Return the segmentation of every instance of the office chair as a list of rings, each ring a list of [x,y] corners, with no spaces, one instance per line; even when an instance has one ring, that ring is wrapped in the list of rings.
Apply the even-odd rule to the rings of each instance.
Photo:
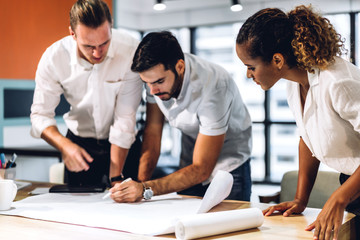
[[[318,208],[322,208],[325,203],[332,193],[340,186],[339,177],[340,173],[336,172],[326,171],[319,171],[312,190],[307,207]],[[273,195],[263,196],[259,196],[260,202],[265,203],[275,202],[276,203],[293,200],[296,192],[297,187],[298,171],[290,171],[285,173],[282,179],[281,184],[281,190]]]

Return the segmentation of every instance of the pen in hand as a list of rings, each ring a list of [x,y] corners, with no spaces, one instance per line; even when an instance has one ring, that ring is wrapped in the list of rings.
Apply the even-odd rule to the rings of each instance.
[[[104,195],[102,199],[107,199],[105,198],[111,197],[109,196],[113,193],[109,192],[105,195]],[[123,184],[124,183],[133,180],[130,178],[128,178],[126,179],[119,184]]]

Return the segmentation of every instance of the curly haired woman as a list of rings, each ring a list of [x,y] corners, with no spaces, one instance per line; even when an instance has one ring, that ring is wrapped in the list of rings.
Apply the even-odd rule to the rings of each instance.
[[[299,6],[287,14],[279,9],[273,8],[263,9],[247,19],[239,31],[236,42],[236,49],[238,57],[247,67],[247,77],[251,78],[265,90],[269,89],[281,78],[288,80],[288,103],[295,117],[300,134],[299,151],[299,174],[297,190],[293,201],[281,203],[262,211],[267,217],[275,211],[283,212],[283,216],[304,212],[321,162],[340,172],[340,181],[342,185],[330,196],[316,220],[304,230],[314,230],[314,239],[330,239],[333,234],[333,239],[337,239],[345,209],[359,216],[360,210],[360,70],[349,62],[339,57],[343,48],[343,42],[340,36],[328,20],[313,11],[311,7]]]

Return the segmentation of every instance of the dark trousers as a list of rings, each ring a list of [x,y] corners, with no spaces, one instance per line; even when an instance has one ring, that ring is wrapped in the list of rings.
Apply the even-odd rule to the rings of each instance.
[[[65,182],[72,186],[85,186],[102,185],[104,184],[109,185],[110,150],[111,144],[107,139],[101,140],[96,139],[92,138],[85,138],[77,136],[68,130],[66,137],[70,139],[70,140],[86,150],[93,158],[93,163],[88,163],[90,167],[88,171],[74,172],[69,171],[65,166]],[[130,177],[135,180],[137,179],[138,167],[141,150],[141,141],[139,136],[137,136],[135,141],[132,145],[130,149],[124,166],[123,173],[125,177]]]
[[[350,212],[356,215],[355,219],[355,223],[356,239],[360,239],[360,197],[353,201],[346,207],[346,211]],[[339,177],[340,183],[343,184],[350,176],[351,175],[346,175],[342,173],[341,173]]]
[[[88,163],[89,167],[90,167],[88,171],[74,172],[69,171],[65,166],[65,180],[69,185],[73,186],[77,186],[100,185],[105,183],[109,177],[110,155],[110,147],[111,145],[107,139],[102,140],[98,140],[93,138],[84,138],[77,136],[68,130],[66,137],[76,144],[83,148],[90,154],[94,162]]]
[[[250,159],[243,164],[231,172],[229,172],[233,175],[234,181],[231,191],[229,195],[226,199],[231,200],[235,200],[250,201],[251,191],[251,187],[252,183],[251,180],[251,176]],[[206,191],[210,184],[205,185],[199,184],[179,192],[179,194],[197,196],[203,197]]]
[[[358,216],[360,216],[360,197],[356,199],[349,204],[348,205],[346,208],[346,211],[350,212]],[[339,177],[340,183],[342,184],[351,176],[341,173]]]

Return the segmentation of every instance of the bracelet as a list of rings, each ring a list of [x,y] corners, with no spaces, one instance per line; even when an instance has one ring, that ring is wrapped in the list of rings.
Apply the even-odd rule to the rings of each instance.
[[[124,180],[124,176],[122,173],[118,176],[110,178],[110,182],[113,182],[120,181]]]

